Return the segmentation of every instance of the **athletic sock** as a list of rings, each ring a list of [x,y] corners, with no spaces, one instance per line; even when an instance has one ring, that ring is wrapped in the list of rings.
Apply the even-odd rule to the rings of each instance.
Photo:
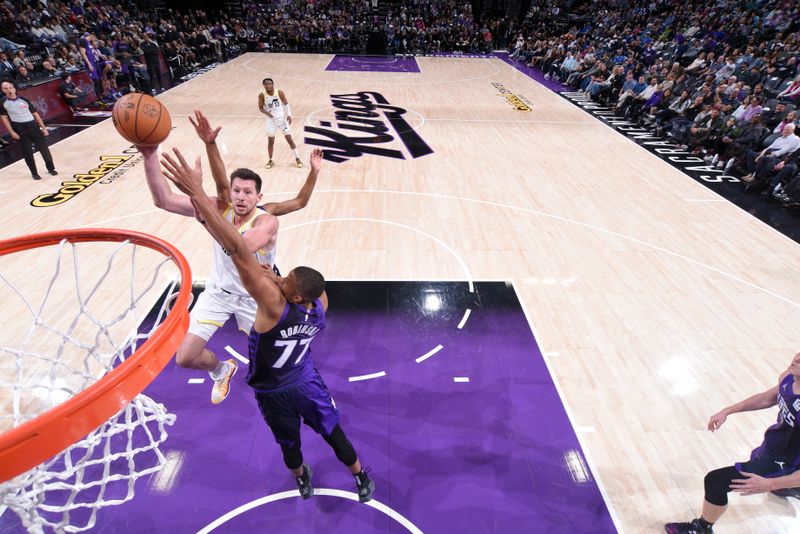
[[[214,381],[221,379],[224,375],[227,369],[227,364],[223,361],[219,361],[217,365],[213,370],[209,371],[209,374]]]
[[[295,149],[297,148],[293,149],[293,154],[296,159],[299,159],[299,153],[297,149]]]
[[[701,517],[697,520],[699,525],[703,527],[706,531],[710,531],[713,525],[713,523],[709,522],[702,517]]]
[[[296,479],[304,484],[308,482],[308,471],[306,470],[304,464],[303,467],[303,473],[299,476],[295,477]]]

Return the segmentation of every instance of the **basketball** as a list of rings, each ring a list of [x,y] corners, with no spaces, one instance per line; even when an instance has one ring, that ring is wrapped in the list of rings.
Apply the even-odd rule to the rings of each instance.
[[[135,145],[148,146],[157,146],[167,138],[171,129],[171,118],[167,109],[155,98],[149,95],[141,93],[131,93],[119,99],[115,104],[112,111],[112,120],[117,130],[121,136]]]

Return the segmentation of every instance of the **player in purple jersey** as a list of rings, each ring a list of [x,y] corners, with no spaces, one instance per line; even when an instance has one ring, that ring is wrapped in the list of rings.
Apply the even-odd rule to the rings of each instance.
[[[306,500],[312,496],[311,469],[303,461],[300,436],[301,420],[319,433],[355,478],[360,502],[372,500],[374,483],[363,470],[355,450],[341,428],[338,411],[321,377],[315,368],[311,357],[310,344],[318,332],[324,328],[328,303],[322,275],[309,267],[296,267],[283,279],[262,266],[253,255],[240,233],[224,219],[215,202],[203,191],[200,158],[196,160],[193,168],[188,165],[179,151],[174,148],[175,156],[164,153],[164,173],[184,193],[189,196],[200,221],[219,244],[230,254],[244,287],[257,303],[257,309],[249,340],[250,359],[247,382],[255,391],[260,410],[282,450],[284,463],[294,476],[301,496]]]
[[[757,394],[724,409],[710,418],[707,428],[712,432],[720,428],[730,414],[765,409],[778,405],[779,409],[776,423],[767,429],[762,444],[752,451],[750,460],[709,472],[705,478],[705,496],[700,517],[690,522],[665,524],[665,531],[670,534],[704,534],[712,532],[712,526],[726,511],[728,500],[727,493],[731,491],[746,495],[770,492],[780,496],[798,496],[800,492],[800,429],[798,425],[798,413],[800,409],[800,352],[794,357],[787,371],[781,374],[777,385],[764,392]]]

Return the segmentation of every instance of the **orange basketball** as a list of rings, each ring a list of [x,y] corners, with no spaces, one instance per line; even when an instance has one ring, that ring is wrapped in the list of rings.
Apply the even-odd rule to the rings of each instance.
[[[127,140],[136,145],[147,146],[155,146],[163,142],[169,134],[171,129],[171,118],[167,109],[155,98],[149,95],[140,93],[130,93],[117,100],[112,111],[112,120],[118,132]]]

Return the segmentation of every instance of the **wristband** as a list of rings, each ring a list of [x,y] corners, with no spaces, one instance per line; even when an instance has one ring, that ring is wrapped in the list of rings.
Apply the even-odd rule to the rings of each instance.
[[[291,108],[289,104],[288,103],[284,105],[285,111],[285,115],[288,116],[286,117],[291,116]]]

